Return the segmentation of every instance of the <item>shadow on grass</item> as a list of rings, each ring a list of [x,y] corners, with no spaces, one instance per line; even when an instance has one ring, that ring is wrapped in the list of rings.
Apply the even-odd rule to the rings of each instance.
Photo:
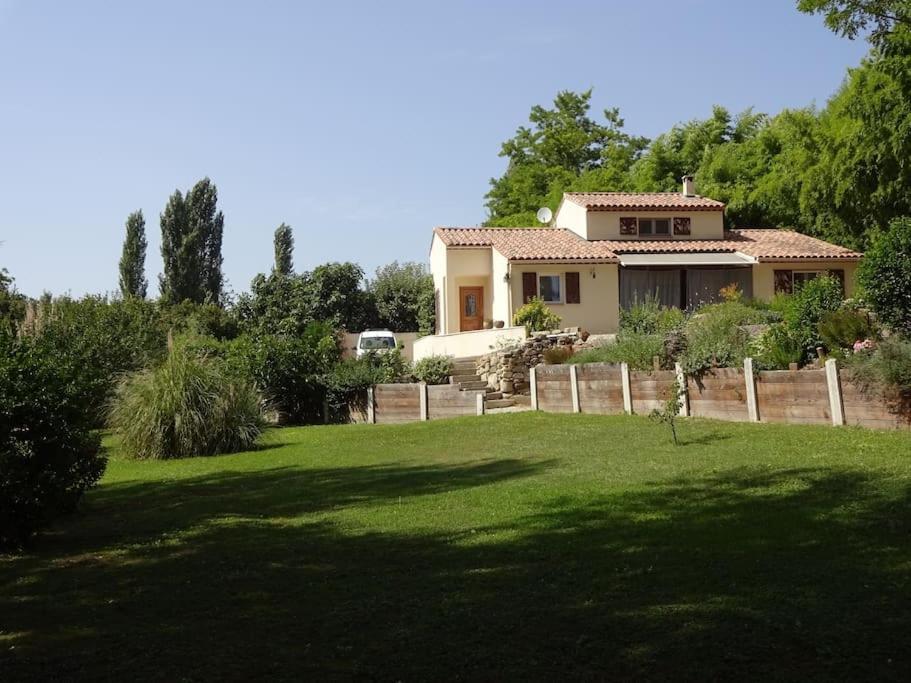
[[[311,472],[279,470],[205,477],[187,482],[106,487],[93,497],[93,514],[122,514],[122,554],[112,560],[85,554],[52,561],[21,559],[22,581],[4,580],[0,600],[3,628],[0,662],[12,679],[49,677],[158,679],[343,678],[417,679],[688,678],[904,678],[910,664],[906,638],[911,628],[910,493],[862,471],[736,469],[701,478],[682,479],[589,499],[557,498],[532,515],[489,526],[438,533],[371,533],[343,528],[318,515],[284,524],[286,516],[364,502],[456,490],[533,474],[548,465],[493,460],[459,468],[352,468]],[[145,538],[155,520],[183,534]]]

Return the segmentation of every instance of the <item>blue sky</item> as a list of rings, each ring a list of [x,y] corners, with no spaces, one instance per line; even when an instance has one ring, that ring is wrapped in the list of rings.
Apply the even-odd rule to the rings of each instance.
[[[549,103],[558,90],[594,88],[594,110],[618,105],[630,132],[651,137],[684,120],[707,116],[715,102],[737,112],[749,106],[767,112],[826,101],[865,52],[865,43],[845,41],[827,31],[819,18],[798,14],[792,0],[657,0],[581,2],[249,2],[121,2],[0,0],[0,260],[27,294],[115,291],[124,219],[139,207],[145,212],[149,242],[147,270],[155,294],[160,266],[158,216],[170,193],[208,175],[217,184],[225,216],[224,269],[232,290],[244,291],[253,275],[271,267],[271,233],[282,220],[294,227],[298,271],[328,261],[355,260],[369,273],[391,260],[426,260],[432,226],[475,224],[484,220],[483,198],[490,178],[504,171],[498,145],[526,120],[531,105]]]

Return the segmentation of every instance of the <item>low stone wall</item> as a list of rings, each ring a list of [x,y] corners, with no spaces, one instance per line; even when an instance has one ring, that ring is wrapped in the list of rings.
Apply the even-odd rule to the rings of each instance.
[[[585,347],[576,331],[565,331],[551,334],[540,333],[520,344],[497,350],[480,357],[478,361],[478,375],[490,388],[507,393],[527,394],[529,390],[529,380],[530,368],[544,364],[544,353],[547,349],[557,346],[569,347],[575,350]]]

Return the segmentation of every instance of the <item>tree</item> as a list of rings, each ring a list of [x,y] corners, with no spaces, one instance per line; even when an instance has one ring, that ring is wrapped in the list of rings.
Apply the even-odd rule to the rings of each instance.
[[[160,287],[162,298],[166,303],[177,303],[184,301],[221,303],[223,282],[221,253],[224,218],[222,212],[217,210],[217,188],[208,178],[204,178],[183,196],[179,190],[172,195],[160,218],[162,235],[161,250],[163,261],[163,273],[160,277]]]
[[[25,316],[27,301],[25,296],[16,291],[14,280],[5,268],[0,268],[0,333],[9,330],[20,322]]]
[[[288,276],[292,274],[293,270],[293,259],[294,240],[291,228],[283,222],[274,232],[274,272],[280,275]]]
[[[911,28],[911,3],[906,0],[798,0],[797,5],[799,11],[810,14],[821,14],[825,16],[825,25],[833,31],[852,40],[865,31],[869,31],[868,39],[873,45],[882,46],[887,42],[897,29]]]
[[[435,328],[435,308],[433,279],[422,264],[410,262],[402,263],[394,262],[377,269],[375,279],[369,284],[369,291],[373,294],[379,319],[379,325],[397,332],[407,332],[418,331],[424,334],[430,334]]]
[[[563,90],[557,94],[552,109],[534,105],[529,116],[532,127],[519,126],[514,137],[502,144],[500,156],[508,158],[508,168],[502,177],[490,180],[491,188],[486,197],[490,225],[535,225],[534,212],[545,204],[555,208],[565,190],[587,173],[594,173],[599,183],[612,183],[617,190],[624,181],[626,169],[638,156],[648,143],[645,138],[629,136],[622,131],[624,123],[617,108],[604,110],[605,124],[598,123],[589,116],[591,93],[589,89],[581,94]]]
[[[350,331],[359,331],[377,324],[376,306],[372,294],[361,287],[364,282],[364,272],[357,264],[346,262],[344,263],[329,263],[318,266],[307,276],[306,289],[310,314],[312,321],[327,322],[338,328]]]
[[[119,283],[121,292],[124,298],[132,297],[145,298],[148,284],[145,274],[145,262],[147,243],[145,232],[145,221],[141,210],[129,214],[126,223],[126,233],[119,265]]]
[[[895,329],[911,333],[911,218],[903,218],[892,221],[888,230],[876,233],[859,267],[858,278],[864,296],[883,322]]]

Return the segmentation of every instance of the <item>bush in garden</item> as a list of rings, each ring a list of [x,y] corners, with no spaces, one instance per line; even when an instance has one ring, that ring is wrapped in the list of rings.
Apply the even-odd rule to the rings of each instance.
[[[874,390],[900,405],[907,411],[911,402],[911,339],[898,335],[892,335],[878,343],[871,350],[862,350],[847,356],[844,362],[846,377],[867,391]]]
[[[251,449],[264,426],[262,397],[251,381],[229,371],[222,360],[204,355],[178,340],[162,363],[153,368],[139,371],[123,378],[118,387],[109,412],[109,425],[120,435],[123,451],[132,457],[146,459],[161,459],[220,454]]]
[[[804,357],[805,349],[802,340],[797,338],[785,324],[777,324],[772,326],[760,337],[751,343],[748,353],[754,358],[756,369],[768,370],[787,369],[791,363],[800,363]]]
[[[819,335],[826,348],[833,352],[852,348],[856,341],[875,337],[877,332],[868,314],[861,311],[843,307],[839,310],[826,313],[822,316],[818,326]]]
[[[325,377],[340,358],[340,350],[335,332],[325,324],[311,323],[298,335],[281,335],[259,334],[245,335],[227,344],[223,352],[228,367],[235,377],[251,379],[284,421],[301,424],[323,421],[323,406],[326,395]]]
[[[637,302],[628,309],[620,309],[620,331],[649,335],[656,334],[666,334],[682,326],[685,319],[685,313],[678,308],[662,306],[656,296],[651,295],[646,297],[642,302]]]
[[[392,383],[409,380],[409,370],[407,360],[402,356],[400,348],[395,350],[381,353],[371,352],[360,358],[343,360],[334,366],[324,379],[327,392],[332,421],[348,422],[351,410],[365,410],[366,389],[377,384]]]
[[[452,357],[448,356],[433,355],[424,358],[414,363],[412,373],[416,380],[432,385],[445,384],[452,373],[453,365]]]
[[[739,367],[749,352],[750,336],[743,325],[756,324],[764,319],[762,312],[735,301],[709,305],[702,308],[687,323],[685,329],[686,349],[679,359],[684,371],[697,375],[713,367]]]
[[[567,363],[569,359],[573,356],[573,351],[571,347],[563,346],[556,346],[548,348],[544,351],[543,356],[544,363],[550,365],[555,365]]]
[[[14,549],[23,546],[38,531],[60,514],[73,510],[84,492],[101,478],[106,464],[98,435],[91,430],[92,416],[85,398],[80,392],[83,385],[79,378],[84,369],[78,360],[58,353],[54,347],[31,337],[16,338],[8,331],[0,330],[0,549]]]
[[[532,297],[530,301],[524,305],[515,312],[513,321],[515,325],[524,325],[529,333],[557,329],[561,322],[561,318],[550,310],[540,297]]]
[[[574,364],[599,362],[606,363],[616,363],[627,362],[632,369],[648,370],[653,368],[653,357],[659,357],[662,367],[666,367],[670,361],[665,355],[665,341],[660,335],[647,335],[635,333],[620,333],[614,342],[573,354],[566,362]]]
[[[819,331],[819,324],[825,315],[838,310],[844,301],[842,286],[838,279],[828,276],[819,276],[803,284],[789,297],[779,300],[782,306],[782,319],[795,339],[799,340],[805,350],[801,360],[805,360],[814,352],[815,348],[823,344]]]
[[[897,330],[911,333],[911,218],[900,218],[891,222],[888,230],[874,235],[858,270],[858,281],[863,291],[864,297],[870,304],[883,323]]]

